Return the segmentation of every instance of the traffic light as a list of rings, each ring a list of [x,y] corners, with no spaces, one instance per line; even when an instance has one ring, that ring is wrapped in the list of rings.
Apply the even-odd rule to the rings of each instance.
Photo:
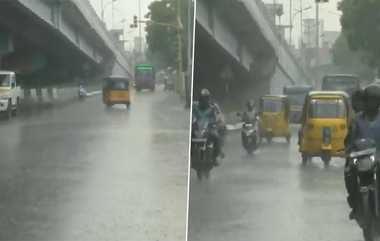
[[[130,28],[137,28],[138,26],[138,17],[135,15],[134,14],[133,21],[133,22],[130,26]]]

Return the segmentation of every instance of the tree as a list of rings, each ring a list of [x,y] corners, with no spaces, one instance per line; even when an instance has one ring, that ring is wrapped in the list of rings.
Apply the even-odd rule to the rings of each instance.
[[[341,18],[341,22],[343,33],[347,38],[350,49],[355,51],[359,50],[367,52],[369,57],[369,64],[374,67],[380,70],[380,17],[379,13],[380,11],[380,1],[376,0],[343,0],[339,5],[339,10],[341,10],[343,14]]]
[[[187,14],[188,0],[179,0],[182,1],[181,18],[183,29],[179,30],[176,27],[164,26],[152,23],[146,26],[147,35],[146,38],[148,46],[148,55],[150,59],[152,59],[159,68],[171,67],[176,68],[178,56],[178,49],[177,30],[181,32],[183,47],[183,56],[187,56],[186,55],[187,38],[186,36],[188,24],[187,23]],[[177,4],[178,0],[158,0],[150,3],[148,17],[154,22],[162,23],[177,24]],[[184,65],[186,65],[186,58],[184,57]]]
[[[340,67],[344,70],[360,76],[362,78],[368,80],[373,80],[374,77],[373,72],[374,74],[373,68],[369,67],[369,57],[367,53],[363,51],[352,51],[349,46],[346,36],[342,33],[338,38],[334,44],[332,51],[333,58],[334,64]]]

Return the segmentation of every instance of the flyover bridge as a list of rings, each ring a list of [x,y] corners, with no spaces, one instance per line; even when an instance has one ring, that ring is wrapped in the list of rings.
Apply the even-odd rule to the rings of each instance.
[[[79,78],[92,78],[96,76],[114,73],[130,76],[132,72],[131,68],[124,57],[121,49],[113,39],[87,0],[0,0],[0,69],[15,70],[25,86],[46,85],[54,83],[63,83]]]
[[[278,35],[275,25],[270,19],[262,0],[197,0],[195,55],[194,93],[199,93],[200,89],[205,87],[211,90],[216,99],[225,104],[236,104],[241,105],[247,98],[254,98],[266,93],[281,93],[283,85],[304,84],[307,80],[307,75],[295,58],[292,54],[285,40]]]

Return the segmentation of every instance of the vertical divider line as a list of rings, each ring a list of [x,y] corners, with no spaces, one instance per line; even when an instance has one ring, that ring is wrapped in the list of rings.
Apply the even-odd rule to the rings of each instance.
[[[192,125],[193,107],[192,109],[193,103],[193,98],[194,94],[193,91],[194,87],[194,82],[195,50],[195,36],[196,22],[197,0],[193,0],[193,22],[192,49],[192,61],[190,84],[191,88],[190,89],[190,99],[191,97],[190,104],[190,111],[189,130],[189,134],[188,141],[189,139],[188,152],[188,173],[187,179],[188,177],[187,184],[187,205],[186,210],[187,208],[186,215],[186,236],[185,240],[188,241],[189,227],[189,208],[190,188],[190,184],[191,162],[191,139]],[[192,0],[189,0],[189,8],[192,4]]]

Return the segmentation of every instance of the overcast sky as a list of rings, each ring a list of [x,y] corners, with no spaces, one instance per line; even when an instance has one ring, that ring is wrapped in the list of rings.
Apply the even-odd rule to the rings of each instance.
[[[337,10],[337,5],[340,0],[329,0],[329,3],[320,3],[320,18],[324,20],[324,24],[325,30],[340,31],[341,28],[339,19],[340,19],[341,12]],[[297,11],[300,7],[300,3],[302,2],[303,8],[312,7],[312,8],[303,12],[303,18],[315,18],[316,9],[315,8],[315,0],[292,0],[293,6],[293,16]],[[284,15],[282,16],[281,23],[284,24],[289,24],[289,8],[291,0],[264,0],[265,3],[282,3],[284,6]],[[293,31],[293,39],[298,39],[300,35],[300,14],[296,14],[293,22],[294,26]],[[288,38],[288,35],[285,36]]]
[[[114,19],[113,28],[125,28],[126,32],[127,40],[133,40],[134,37],[138,36],[138,30],[134,29],[130,29],[129,26],[133,21],[133,16],[138,15],[139,9],[139,1],[141,2],[142,14],[142,18],[148,11],[148,5],[155,0],[117,0],[114,3]],[[112,0],[103,0],[105,6],[105,18],[108,29],[112,27]],[[102,0],[89,0],[98,14],[101,15],[101,4]],[[124,24],[120,22],[124,19],[128,20]],[[126,44],[129,48],[131,46],[132,42]],[[143,35],[144,33],[144,25],[143,28]]]
[[[114,19],[113,24],[114,28],[122,28],[123,26],[122,19],[126,19],[124,26],[128,34],[126,35],[128,40],[133,40],[134,37],[138,36],[138,30],[129,28],[129,26],[133,20],[133,16],[138,14],[139,1],[141,1],[142,15],[143,16],[147,13],[149,4],[155,0],[117,0],[114,4]],[[340,0],[329,0],[329,2],[320,4],[320,18],[324,20],[325,31],[326,30],[340,31],[340,24],[339,19],[341,14],[337,9],[337,5]],[[281,19],[281,24],[289,24],[289,13],[290,1],[293,1],[293,17],[299,8],[302,1],[303,8],[311,7],[311,8],[303,12],[303,18],[315,18],[315,0],[264,0],[265,3],[282,3],[284,7],[284,14]],[[111,28],[112,24],[112,0],[103,0],[105,6],[105,17],[108,28]],[[293,31],[293,40],[299,39],[300,33],[300,15],[296,14],[293,22],[294,26]],[[90,0],[100,17],[101,7],[101,0]],[[131,46],[132,42],[128,43],[128,47]],[[288,38],[288,33],[285,37]],[[145,37],[144,30],[143,33]]]

